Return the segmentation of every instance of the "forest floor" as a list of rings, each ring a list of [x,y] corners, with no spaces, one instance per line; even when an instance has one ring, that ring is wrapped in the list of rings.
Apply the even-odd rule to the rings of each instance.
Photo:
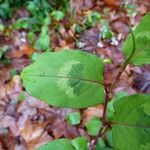
[[[102,117],[103,105],[94,106],[89,108],[80,110],[67,108],[58,108],[50,106],[43,102],[34,98],[27,93],[24,88],[20,76],[21,71],[27,66],[36,60],[40,54],[44,52],[40,46],[34,46],[35,41],[39,36],[39,32],[34,31],[34,34],[28,29],[20,24],[16,27],[12,28],[10,26],[19,19],[24,18],[29,18],[30,12],[24,7],[17,7],[10,19],[4,18],[0,19],[0,98],[0,150],[35,150],[40,145],[52,140],[60,138],[67,138],[72,139],[79,136],[85,136],[90,140],[95,137],[90,136],[87,131],[85,125],[89,119],[93,117],[93,116]],[[51,20],[51,24],[48,25],[50,40],[51,42],[48,51],[53,51],[55,52],[64,49],[79,49],[96,55],[104,59],[107,64],[105,68],[104,79],[105,86],[109,87],[112,81],[116,76],[117,71],[124,60],[122,49],[122,44],[130,31],[129,24],[133,27],[135,27],[146,13],[150,11],[150,0],[135,0],[133,1],[127,0],[123,7],[122,1],[116,0],[105,0],[101,1],[95,0],[73,0],[70,6],[62,20],[57,19]],[[113,90],[113,94],[123,90],[129,94],[140,93],[150,93],[150,65],[145,65],[141,67],[136,67],[132,65],[128,65],[124,72],[118,80],[116,86]],[[102,38],[102,33],[100,33],[102,26],[99,22],[100,18],[96,13],[96,19],[91,21],[89,15],[90,16],[97,11],[101,18],[106,21],[109,27],[108,32],[111,32],[111,37]],[[77,125],[69,125],[66,120],[66,115],[72,111],[77,111],[81,113],[81,122]],[[0,3],[0,8],[3,6]]]

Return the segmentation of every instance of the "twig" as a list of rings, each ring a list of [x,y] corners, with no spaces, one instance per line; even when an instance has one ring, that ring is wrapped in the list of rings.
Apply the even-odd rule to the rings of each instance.
[[[106,87],[105,89],[106,93],[106,95],[104,103],[104,107],[102,119],[103,126],[101,127],[99,133],[96,137],[93,143],[94,143],[94,145],[91,150],[95,150],[95,145],[97,144],[98,140],[101,136],[101,135],[105,133],[107,131],[103,132],[104,129],[107,130],[108,126],[109,126],[107,121],[106,116],[107,107],[109,99],[109,95],[112,91],[112,90],[116,84],[117,81],[120,77],[125,69],[129,63],[134,54],[136,49],[135,44],[135,39],[132,28],[131,27],[129,23],[128,24],[130,28],[132,38],[133,42],[132,52],[131,52],[130,56],[126,59],[122,65],[122,66],[119,71],[116,77],[113,81],[109,89],[109,93]],[[106,126],[107,128],[105,128]]]

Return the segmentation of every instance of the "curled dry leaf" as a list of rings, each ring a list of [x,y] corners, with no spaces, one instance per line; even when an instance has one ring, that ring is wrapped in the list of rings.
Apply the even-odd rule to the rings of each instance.
[[[30,57],[33,53],[33,52],[36,50],[29,45],[25,44],[22,45],[20,45],[19,49],[16,49],[12,50],[11,55],[12,53],[11,57],[14,58],[21,58],[22,56],[26,56]]]
[[[0,83],[0,100],[2,100],[6,98],[6,93],[5,89],[4,84]]]
[[[91,118],[96,117],[102,117],[103,113],[103,105],[97,105],[99,106],[91,107],[90,107],[84,110],[82,115],[83,121],[83,125],[85,125]]]
[[[7,83],[5,87],[7,96],[11,99],[17,99],[19,94],[22,90],[22,86],[20,81],[20,77],[18,76],[14,76],[14,77],[10,83],[9,81],[8,85]]]
[[[0,67],[0,82],[3,83],[4,83],[10,79],[10,68],[5,66],[4,67]]]
[[[26,144],[28,148],[28,150],[32,150],[37,148],[36,147],[49,141],[52,140],[52,137],[48,135],[46,131],[44,131],[45,125],[45,123],[39,124],[33,124],[29,119],[25,124],[25,125],[21,132],[21,136],[25,141]]]

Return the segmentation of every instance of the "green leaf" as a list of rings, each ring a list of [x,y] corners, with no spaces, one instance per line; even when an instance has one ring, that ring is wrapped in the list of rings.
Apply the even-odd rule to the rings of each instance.
[[[111,129],[108,133],[107,131],[106,138],[107,142],[110,147],[113,147],[113,142],[112,135],[112,131]]]
[[[77,24],[75,26],[75,32],[78,33],[82,33],[84,30],[82,26]]]
[[[72,144],[75,148],[75,150],[89,150],[88,147],[88,143],[86,138],[84,137],[79,137],[77,138],[72,140],[71,142]]]
[[[5,26],[4,25],[0,23],[0,32],[3,32],[5,30]]]
[[[7,45],[2,46],[4,47],[0,47],[0,59],[1,59],[3,55],[9,48],[9,46]]]
[[[104,23],[102,29],[101,30],[102,38],[105,39],[111,39],[112,35],[112,32],[108,24],[106,23]]]
[[[109,120],[109,122],[112,118],[114,113],[114,108],[113,103],[117,100],[123,97],[128,95],[128,93],[123,91],[119,91],[119,92],[115,94],[112,100],[108,103],[107,107],[107,111],[106,116],[107,114],[107,120]]]
[[[99,139],[97,145],[96,143],[96,147],[95,150],[106,150],[106,147],[104,141],[101,139]]]
[[[31,95],[36,97],[52,105],[63,107],[80,108],[84,108],[101,103],[103,103],[104,99],[104,88],[101,84],[103,80],[103,64],[101,59],[94,55],[85,52],[73,50],[64,50],[56,53],[52,52],[48,52],[41,55],[37,61],[31,65],[27,67],[22,71],[21,76],[23,78],[23,82],[26,89]]]
[[[102,123],[100,119],[101,118],[95,117],[94,117],[89,121],[87,122],[86,127],[89,135],[96,136],[98,133],[102,125]]]
[[[149,13],[145,16],[144,16],[142,20],[139,24],[135,29],[133,32],[135,39],[135,51],[131,60],[130,59],[130,63],[134,63],[132,64],[137,65],[150,64],[150,56],[149,58],[150,54],[150,13]],[[131,35],[130,33],[126,40],[123,47],[124,52],[127,58],[128,57],[131,55],[133,47],[133,40]]]
[[[48,31],[49,31],[47,26],[43,26],[42,29],[42,30],[37,41],[35,43],[34,48],[38,50],[48,50],[50,47],[50,37]]]
[[[23,28],[24,29],[28,29],[29,27],[29,19],[27,18],[20,18],[22,19],[18,19],[12,26],[13,29],[19,29]]]
[[[63,19],[65,15],[64,12],[60,11],[56,11],[56,10],[52,12],[51,15],[55,20],[59,21]]]
[[[75,150],[75,149],[71,143],[68,139],[57,139],[59,140],[55,140],[51,142],[49,142],[46,144],[40,146],[37,150]]]
[[[29,1],[27,5],[27,9],[31,12],[31,14],[37,13],[35,12],[39,11],[39,7],[36,6],[36,3]]]
[[[67,118],[67,122],[72,125],[76,125],[80,123],[81,117],[80,113],[78,112],[72,112],[68,114],[66,120]]]
[[[112,123],[112,134],[113,138],[114,146],[115,149],[128,150],[134,150],[132,149],[141,150],[145,150],[147,149],[143,147],[148,147],[146,146],[150,145],[150,95],[148,94],[139,94],[135,95],[124,97],[114,102],[114,109],[115,111]]]

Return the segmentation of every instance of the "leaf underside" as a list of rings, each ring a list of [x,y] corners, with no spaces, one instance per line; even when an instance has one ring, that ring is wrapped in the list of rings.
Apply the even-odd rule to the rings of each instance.
[[[62,107],[83,108],[98,104],[103,103],[104,99],[104,88],[101,84],[103,80],[103,64],[100,58],[90,54],[84,52],[72,50],[64,50],[56,53],[52,52],[47,52],[41,55],[39,59],[34,63],[26,68],[22,71],[21,76],[23,80],[23,83],[26,89],[31,95],[48,103],[52,105]]]
[[[112,130],[113,136],[114,148],[117,150],[134,150],[132,149],[141,150],[149,150],[150,148],[150,100],[150,95],[148,94],[138,94],[136,95],[135,95],[124,97],[114,102],[114,107],[115,111],[112,123]]]
[[[135,39],[135,51],[133,56],[131,60],[130,61],[131,64],[137,65],[150,64],[150,13],[148,13],[148,14],[144,16],[142,20],[139,24],[135,29],[133,32]],[[133,40],[131,35],[130,33],[126,40],[123,47],[124,52],[127,58],[128,57],[131,55],[133,48]]]

